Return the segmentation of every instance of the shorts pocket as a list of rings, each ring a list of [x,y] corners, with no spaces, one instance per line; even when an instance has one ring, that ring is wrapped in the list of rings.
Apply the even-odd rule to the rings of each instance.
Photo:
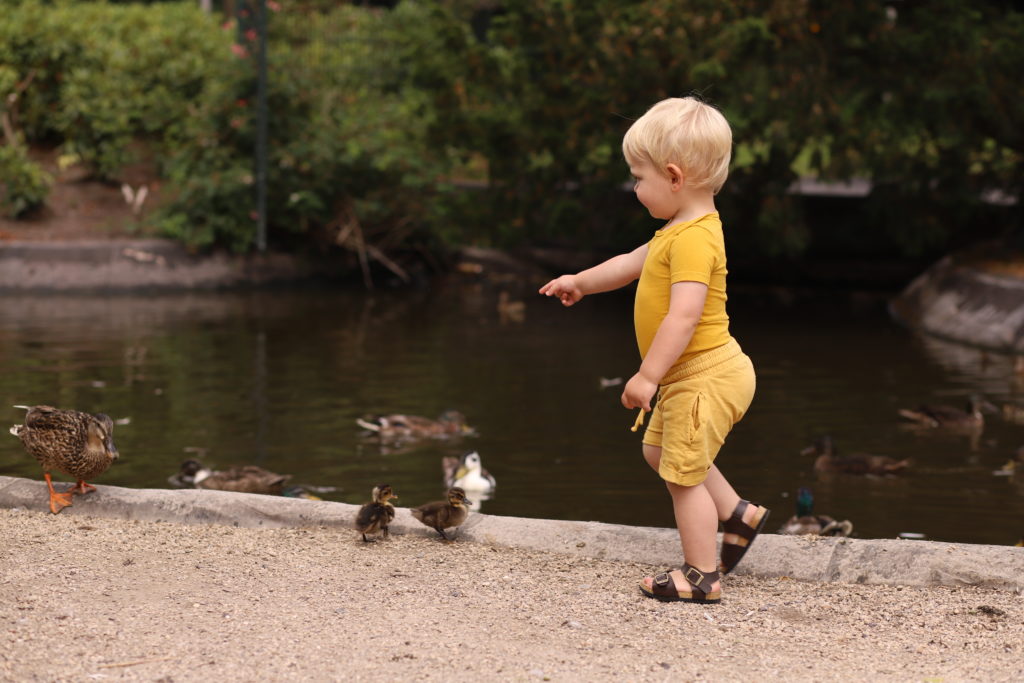
[[[691,444],[697,441],[702,435],[703,430],[707,417],[707,399],[703,392],[698,392],[694,393],[694,398],[691,406],[689,419],[687,429],[687,439]]]

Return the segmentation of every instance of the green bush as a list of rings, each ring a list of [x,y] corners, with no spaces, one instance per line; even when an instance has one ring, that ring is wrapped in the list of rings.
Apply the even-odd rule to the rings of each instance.
[[[101,3],[45,3],[25,1],[0,19],[0,64],[11,64],[23,72],[35,72],[33,87],[25,93],[20,109],[20,122],[30,139],[60,141],[65,153],[74,155],[91,165],[101,178],[115,179],[120,168],[129,161],[133,141],[149,142],[159,150],[177,137],[182,122],[190,116],[190,102],[200,92],[211,72],[230,57],[231,37],[219,29],[214,18],[201,13],[193,3],[111,6]]]
[[[26,147],[18,142],[12,144],[9,140],[6,144],[0,146],[0,213],[10,218],[17,218],[44,203],[53,179],[37,164],[31,161],[28,156]]]

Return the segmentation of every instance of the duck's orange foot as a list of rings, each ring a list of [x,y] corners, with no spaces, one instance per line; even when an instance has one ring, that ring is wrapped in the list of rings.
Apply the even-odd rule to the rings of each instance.
[[[76,485],[67,491],[71,494],[85,494],[91,491],[95,491],[96,487],[92,485],[87,483],[83,480],[78,480]]]
[[[53,514],[59,513],[61,509],[72,505],[72,495],[70,492],[60,493],[51,490],[49,503],[50,509]]]

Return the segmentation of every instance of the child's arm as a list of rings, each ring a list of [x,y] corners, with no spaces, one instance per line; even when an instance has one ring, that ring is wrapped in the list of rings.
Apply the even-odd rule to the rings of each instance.
[[[539,289],[539,293],[549,296],[557,296],[564,306],[570,306],[582,299],[585,295],[613,290],[624,286],[637,279],[641,272],[648,248],[646,243],[631,252],[616,256],[596,266],[573,275],[564,275],[550,281]]]
[[[690,341],[702,314],[708,289],[707,285],[699,282],[685,281],[672,284],[669,311],[661,323],[649,349],[638,371],[627,383],[621,397],[622,404],[627,408],[639,408],[650,411],[650,405],[659,384],[667,371],[684,352]]]

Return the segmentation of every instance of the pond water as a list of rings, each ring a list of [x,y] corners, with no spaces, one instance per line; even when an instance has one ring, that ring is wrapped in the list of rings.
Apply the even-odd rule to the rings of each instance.
[[[480,504],[483,513],[672,527],[668,494],[640,457],[640,435],[629,431],[634,415],[618,405],[621,387],[601,388],[601,378],[628,378],[637,365],[629,291],[591,297],[569,310],[536,294],[532,282],[513,293],[526,304],[524,321],[502,321],[497,311],[498,287],[452,279],[422,291],[384,292],[326,289],[152,295],[0,297],[0,406],[42,403],[112,415],[121,458],[97,483],[131,487],[164,488],[183,460],[198,455],[214,468],[250,463],[293,476],[292,482],[321,488],[324,499],[362,504],[375,484],[386,481],[396,489],[400,505],[416,505],[441,496],[441,457],[476,450],[498,483],[496,495]],[[884,297],[836,292],[802,295],[782,290],[734,287],[729,304],[733,331],[758,368],[758,392],[751,410],[729,438],[718,463],[742,495],[772,507],[771,531],[792,514],[797,487],[812,488],[816,511],[851,521],[858,537],[887,539],[908,532],[943,541],[1014,544],[1024,532],[1024,472],[1015,478],[992,474],[1024,443],[1024,427],[991,415],[981,439],[906,430],[896,410],[925,402],[961,405],[976,391],[998,406],[1019,401],[1022,388],[1011,359],[916,336],[888,319]],[[388,449],[363,437],[355,419],[370,413],[405,413],[434,417],[449,408],[464,412],[478,436]],[[826,432],[842,453],[865,452],[913,459],[913,467],[901,477],[817,476],[801,449]],[[0,474],[41,479],[39,467],[13,436],[0,439]],[[23,411],[5,407],[10,425],[23,419]]]

